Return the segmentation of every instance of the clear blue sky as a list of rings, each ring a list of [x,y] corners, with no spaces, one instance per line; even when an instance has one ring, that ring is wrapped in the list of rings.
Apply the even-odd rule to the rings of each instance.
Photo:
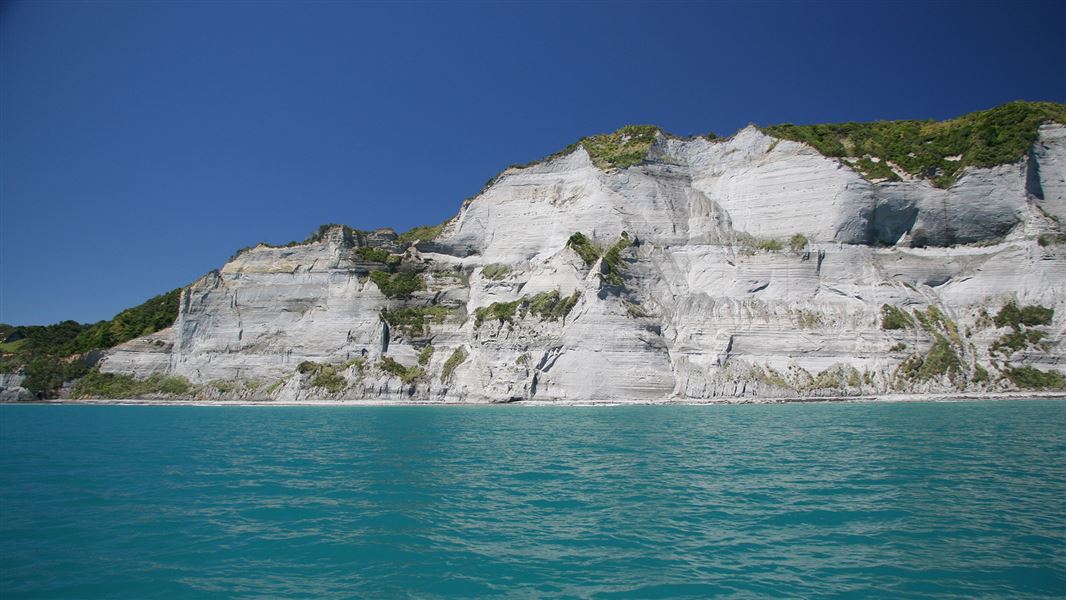
[[[676,134],[731,133],[747,124],[948,117],[1018,99],[1066,101],[1066,2],[739,3],[435,3],[73,2],[51,1],[0,4],[0,322],[23,324],[101,320],[218,267],[238,248],[261,240],[276,243],[303,238],[320,223],[340,222],[361,228],[439,223],[455,213],[461,201],[506,165],[540,158],[587,134],[611,131],[626,123],[654,123]]]

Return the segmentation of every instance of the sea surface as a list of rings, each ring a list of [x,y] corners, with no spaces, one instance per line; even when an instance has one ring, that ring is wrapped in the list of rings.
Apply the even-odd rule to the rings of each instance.
[[[472,598],[705,598],[709,597],[1026,598],[1066,596],[1066,402],[1052,400],[942,403],[591,407],[396,407],[0,406],[0,598]]]

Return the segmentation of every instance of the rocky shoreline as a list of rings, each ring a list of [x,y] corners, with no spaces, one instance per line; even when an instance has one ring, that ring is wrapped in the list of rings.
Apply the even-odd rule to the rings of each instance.
[[[559,406],[587,407],[592,406],[669,406],[764,404],[857,403],[950,402],[989,401],[1008,400],[1066,400],[1066,392],[1018,392],[939,394],[899,394],[848,396],[804,397],[749,397],[694,399],[678,399],[623,401],[585,401],[571,400],[545,401],[529,400],[506,402],[433,401],[372,399],[360,400],[218,400],[210,401],[190,399],[60,399],[25,402],[0,402],[7,405],[97,405],[162,406],[323,406],[354,407],[409,406]]]

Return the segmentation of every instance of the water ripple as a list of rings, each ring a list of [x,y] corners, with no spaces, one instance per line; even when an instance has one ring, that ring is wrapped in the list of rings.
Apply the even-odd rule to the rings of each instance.
[[[444,408],[2,406],[0,412],[0,592],[4,598],[337,597],[589,597],[598,598],[813,597],[1045,597],[1066,595],[1066,402],[1030,401],[993,403],[583,408],[457,407]]]

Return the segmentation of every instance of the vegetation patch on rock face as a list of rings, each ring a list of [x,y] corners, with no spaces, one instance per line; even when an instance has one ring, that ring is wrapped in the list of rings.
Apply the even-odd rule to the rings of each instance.
[[[1066,233],[1046,233],[1038,235],[1038,244],[1042,247],[1047,247],[1057,245],[1066,245]]]
[[[548,291],[532,296],[524,296],[516,301],[493,303],[475,310],[475,327],[479,327],[487,320],[495,320],[513,324],[515,317],[524,318],[528,313],[538,317],[543,321],[556,321],[566,317],[576,304],[581,295],[579,291],[574,291],[569,297],[561,297],[559,290]]]
[[[428,307],[406,307],[382,310],[381,316],[391,326],[399,330],[408,337],[420,337],[428,335],[430,324],[442,324],[449,315],[453,313],[451,309],[441,306],[432,306]]]
[[[781,124],[763,128],[764,133],[780,138],[808,143],[825,156],[866,158],[855,167],[871,178],[894,178],[885,169],[884,161],[890,161],[911,175],[929,179],[938,187],[949,187],[965,167],[987,167],[1015,162],[1023,158],[1038,135],[1038,126],[1049,121],[1066,124],[1066,105],[1052,102],[1023,102],[1019,101],[945,121],[889,121],[808,125]],[[870,161],[869,157],[882,159],[877,163]]]
[[[989,352],[1000,353],[1005,357],[1030,346],[1036,346],[1045,338],[1047,334],[1041,331],[1029,329],[1027,330],[1014,330],[1006,334],[991,344]]]
[[[1042,371],[1032,367],[1024,366],[1010,369],[1004,375],[1018,387],[1023,389],[1042,390],[1055,390],[1066,389],[1066,378],[1061,373],[1054,371]]]
[[[393,255],[385,249],[366,246],[359,246],[353,252],[362,260],[370,262],[377,262],[393,265],[401,263],[401,256],[397,255]]]
[[[567,247],[572,248],[586,264],[590,266],[596,262],[600,256],[600,251],[582,232],[576,232],[570,236],[567,242]]]
[[[620,235],[618,241],[614,244],[604,253],[601,265],[601,278],[603,282],[609,285],[618,286],[624,285],[624,264],[621,257],[622,252],[632,244],[628,233],[623,231]]]
[[[430,361],[434,352],[434,348],[431,344],[427,344],[420,352],[418,358],[418,364],[423,367],[429,364],[429,360]]]
[[[960,355],[963,343],[958,331],[957,324],[935,306],[928,306],[925,311],[917,310],[912,311],[913,319],[902,310],[883,304],[882,311],[882,328],[887,329],[903,329],[918,326],[933,338],[933,344],[924,356],[916,353],[909,356],[897,367],[895,375],[897,387],[905,387],[906,382],[923,382],[947,376],[953,383],[967,370]]]
[[[323,389],[331,393],[337,393],[344,389],[347,385],[347,381],[338,371],[338,367],[335,365],[319,363],[312,361],[303,361],[297,366],[297,371],[302,374],[310,374],[311,378],[310,383],[312,387]]]
[[[997,327],[1009,326],[1019,330],[1021,325],[1031,326],[1050,325],[1054,316],[1054,310],[1040,305],[1028,305],[1020,308],[1013,300],[1006,303],[994,317],[994,322]]]
[[[391,274],[378,270],[370,271],[369,277],[387,298],[403,298],[410,297],[414,292],[424,290],[425,284],[423,277],[420,273],[399,273]]]
[[[409,384],[421,378],[425,375],[425,371],[419,366],[406,367],[390,357],[386,356],[381,358],[378,366],[385,372],[400,378],[405,384]]]
[[[495,263],[484,266],[481,272],[482,277],[492,280],[501,280],[508,274],[511,272],[511,267],[504,264]]]
[[[440,235],[448,221],[432,226],[417,226],[397,236],[397,241],[404,244],[408,244],[420,241],[430,241],[434,240]]]
[[[772,238],[758,238],[747,233],[743,232],[737,232],[735,244],[738,252],[744,255],[751,256],[761,252],[775,253],[781,251],[784,247],[779,240]]]
[[[928,306],[926,311],[914,310],[913,315],[920,326],[928,333],[936,337],[941,335],[941,333],[946,333],[950,340],[956,345],[961,346],[962,343],[959,334],[957,324],[943,313],[940,309],[935,306]]]
[[[916,374],[916,378],[920,381],[926,381],[933,378],[947,375],[953,379],[961,371],[962,363],[953,345],[946,338],[938,337],[924,359]]]
[[[455,368],[465,361],[467,357],[467,354],[464,347],[460,346],[455,349],[444,364],[440,376],[441,383],[446,382],[451,376]]]
[[[177,376],[167,376],[155,374],[143,379],[138,379],[124,375],[109,373],[103,373],[94,369],[80,379],[74,387],[71,395],[75,398],[130,399],[153,396],[189,397],[193,391],[193,386],[184,378]]]
[[[780,241],[771,238],[771,239],[758,240],[757,246],[758,250],[768,252],[777,252],[782,251],[783,247]]]
[[[854,367],[846,366],[835,366],[819,372],[810,385],[811,389],[820,390],[841,390],[849,388],[859,388],[862,384],[861,375]]]
[[[519,305],[523,302],[524,298],[510,302],[497,302],[485,307],[480,307],[475,310],[475,327],[480,327],[485,320],[496,320],[513,324]]]
[[[650,314],[643,306],[627,301],[622,301],[627,314],[631,318],[646,318],[650,316]]]
[[[914,320],[904,311],[894,306],[884,304],[881,308],[882,319],[881,324],[882,329],[887,330],[896,330],[912,328],[915,326]]]
[[[795,233],[789,240],[789,248],[793,253],[798,254],[803,251],[804,251],[808,243],[808,238],[804,235],[800,233]]]

